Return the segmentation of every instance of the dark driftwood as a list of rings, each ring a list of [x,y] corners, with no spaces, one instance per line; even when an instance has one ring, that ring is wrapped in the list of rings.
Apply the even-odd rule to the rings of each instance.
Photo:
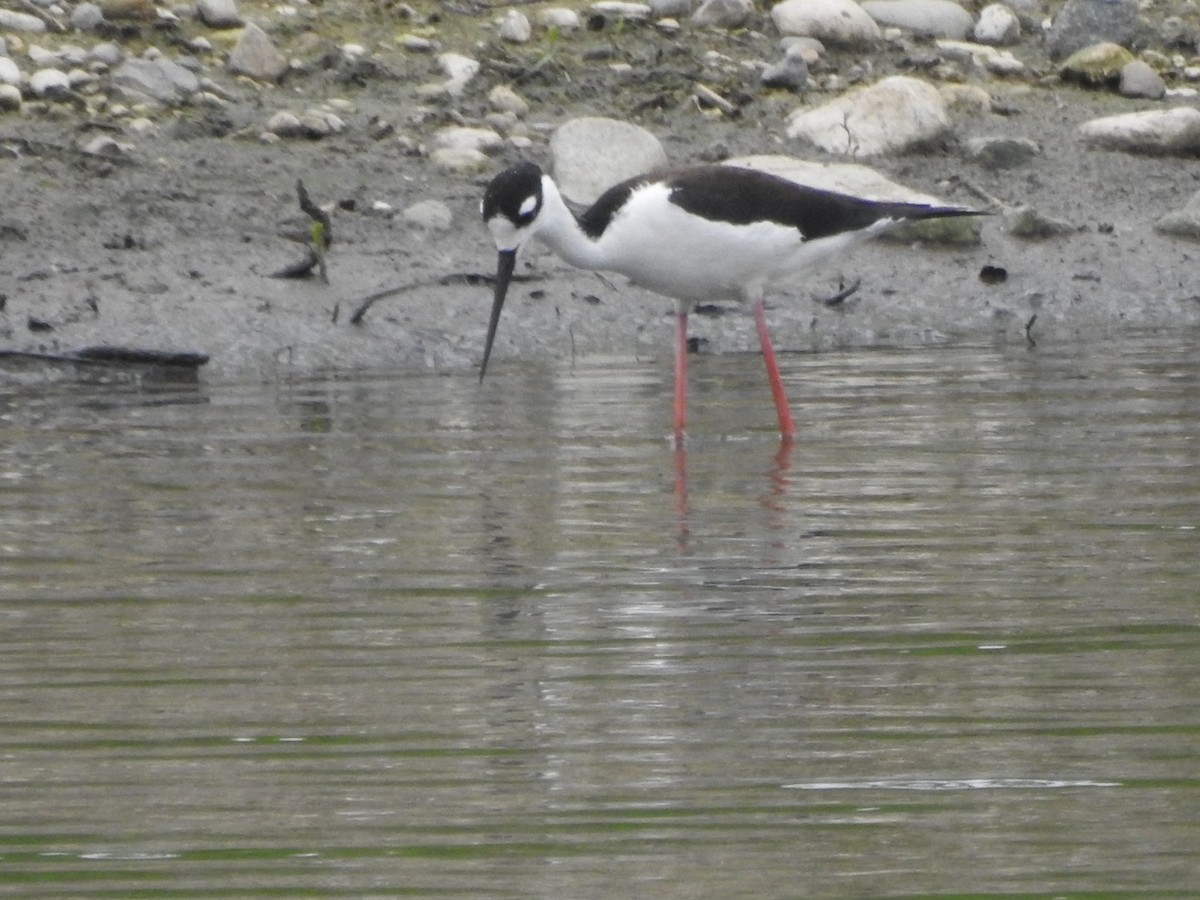
[[[0,361],[7,359],[40,361],[114,367],[145,366],[176,368],[196,368],[208,362],[209,356],[203,353],[187,351],[164,351],[108,346],[95,346],[57,353],[8,350],[0,350]]]

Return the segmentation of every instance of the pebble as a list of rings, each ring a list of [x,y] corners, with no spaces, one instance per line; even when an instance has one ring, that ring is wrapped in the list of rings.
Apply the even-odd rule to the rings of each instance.
[[[16,85],[5,83],[0,83],[0,111],[9,112],[19,112],[22,107],[22,97],[20,89]]]
[[[526,115],[529,111],[529,104],[511,87],[507,85],[497,85],[488,94],[489,105],[499,113],[511,113],[518,117]]]
[[[46,31],[47,27],[44,21],[36,16],[7,9],[0,8],[0,30],[6,30],[33,33],[41,33]]]
[[[905,76],[892,76],[868,87],[857,89],[817,108],[798,110],[788,117],[786,132],[788,137],[810,143],[828,152],[863,157],[903,151],[940,139],[950,131],[950,124],[944,100],[938,90],[926,81]]]
[[[1077,50],[1061,63],[1059,70],[1060,77],[1087,85],[1098,86],[1118,82],[1122,69],[1136,59],[1131,52],[1120,45],[1110,42],[1101,42]]]
[[[411,227],[421,230],[433,232],[442,232],[449,231],[453,226],[453,213],[449,206],[441,200],[430,199],[417,202],[404,209],[400,217],[401,221]]]
[[[0,56],[0,84],[5,84],[19,87],[22,81],[21,71],[15,61],[6,56]]]
[[[197,92],[201,86],[195,74],[184,67],[164,58],[153,60],[138,57],[128,59],[112,72],[111,80],[117,94],[126,100],[175,104]]]
[[[560,190],[569,201],[582,204],[591,203],[607,188],[625,179],[666,165],[667,157],[663,146],[652,133],[632,123],[601,117],[581,117],[568,120],[556,129],[550,139],[554,175]]]
[[[70,90],[70,81],[66,73],[58,69],[46,68],[34,72],[29,78],[28,85],[31,92],[35,97],[52,99],[67,94]]]
[[[1200,241],[1200,191],[1197,191],[1183,207],[1178,210],[1169,212],[1158,220],[1153,227],[1159,233]]]
[[[904,31],[921,36],[962,40],[973,31],[974,21],[972,15],[952,0],[866,0],[862,5],[863,10],[879,24],[897,27]]]
[[[859,5],[851,0],[785,0],[771,8],[771,17],[781,34],[811,37],[833,46],[864,49],[878,44],[882,36],[878,25]]]
[[[84,2],[73,8],[70,15],[70,24],[75,31],[87,33],[99,31],[104,25],[104,14],[100,7],[94,3]]]
[[[966,157],[990,170],[1011,168],[1024,164],[1041,152],[1041,148],[1035,141],[1024,138],[1015,138],[1004,136],[985,136],[969,139],[965,144]]]
[[[115,67],[120,63],[124,56],[123,52],[119,46],[114,43],[109,42],[105,42],[92,47],[87,56],[87,59],[98,62],[110,67]]]
[[[807,57],[812,51],[801,45],[792,45],[785,50],[783,57],[780,61],[766,67],[761,74],[761,81],[765,86],[783,88],[794,91],[802,89],[807,83],[809,74]]]
[[[471,148],[440,148],[429,155],[430,162],[437,167],[446,171],[461,174],[473,174],[486,170],[491,164],[491,160],[487,155],[478,150]]]
[[[538,21],[541,26],[548,29],[552,29],[564,34],[579,31],[583,26],[582,20],[575,10],[567,8],[556,7],[542,10],[538,13]]]
[[[195,9],[199,20],[208,27],[220,29],[241,27],[245,22],[240,14],[235,0],[196,0]]]
[[[1119,91],[1123,96],[1158,100],[1164,98],[1166,91],[1166,85],[1160,75],[1148,64],[1141,60],[1133,60],[1125,65],[1120,72]]]
[[[587,8],[590,14],[606,20],[616,20],[645,21],[650,19],[652,10],[648,4],[629,2],[620,2],[620,0],[600,0],[602,1],[593,3]]]
[[[504,139],[496,132],[490,129],[465,126],[450,126],[437,130],[431,137],[428,148],[430,153],[440,150],[462,150],[471,149],[487,154],[499,152],[504,147]]]
[[[257,25],[250,23],[243,30],[240,38],[231,52],[226,64],[227,70],[234,74],[244,75],[256,80],[271,82],[278,81],[288,70],[289,64],[268,35]]]
[[[438,58],[439,66],[449,79],[440,87],[452,97],[461,96],[466,86],[478,73],[480,69],[480,63],[473,59],[457,53],[449,52],[441,54]]]
[[[1182,106],[1166,110],[1152,110],[1122,114],[1090,120],[1079,126],[1079,132],[1089,146],[1138,154],[1166,154],[1186,156],[1200,154],[1200,109]]]
[[[1001,217],[1006,231],[1013,236],[1028,239],[1042,239],[1069,234],[1077,230],[1073,224],[1064,220],[1048,216],[1028,205],[1021,205],[1006,209],[1002,212]]]
[[[500,22],[498,32],[501,39],[511,43],[520,44],[528,43],[532,37],[532,27],[528,17],[518,10],[512,9],[507,12]]]
[[[1012,9],[1001,3],[994,3],[987,6],[981,11],[973,31],[973,37],[976,42],[989,45],[1003,46],[1017,43],[1021,36],[1021,26],[1019,17]]]
[[[994,74],[1005,75],[1020,75],[1026,73],[1027,67],[1008,50],[1001,50],[985,44],[941,39],[934,42],[937,49],[949,58],[965,62],[969,61],[974,65]]]
[[[690,15],[697,6],[696,0],[651,0],[650,5],[652,15],[657,18],[674,17],[685,17]]]
[[[749,0],[705,0],[691,16],[691,23],[698,26],[714,26],[728,28],[735,28],[744,24],[754,12],[753,3]]]

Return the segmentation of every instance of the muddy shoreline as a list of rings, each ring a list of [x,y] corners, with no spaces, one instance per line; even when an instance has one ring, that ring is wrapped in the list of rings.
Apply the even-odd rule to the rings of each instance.
[[[795,93],[763,91],[731,118],[689,103],[682,61],[696,57],[699,42],[726,50],[732,37],[705,31],[676,49],[653,83],[664,101],[632,110],[647,89],[622,91],[624,74],[605,69],[556,92],[551,82],[518,86],[531,103],[525,146],[505,146],[482,171],[464,175],[434,166],[419,148],[434,127],[483,117],[484,95],[506,75],[491,66],[459,102],[430,103],[418,90],[433,70],[429,59],[408,59],[401,73],[335,85],[322,70],[286,79],[279,87],[246,87],[220,111],[188,109],[160,114],[152,128],[131,136],[122,124],[62,107],[0,117],[0,255],[0,348],[54,353],[99,344],[207,353],[206,379],[270,379],[366,369],[468,372],[478,363],[486,322],[493,251],[478,215],[478,200],[490,174],[523,155],[547,163],[546,139],[554,126],[578,115],[602,114],[634,121],[661,139],[673,164],[763,152],[842,162],[784,138],[782,117],[802,101]],[[1048,79],[997,80],[981,84],[992,98],[992,112],[956,113],[953,138],[920,152],[863,161],[901,183],[963,204],[980,205],[979,192],[1071,223],[1071,233],[1032,241],[1007,234],[1000,216],[988,218],[979,246],[945,248],[881,242],[859,251],[838,271],[822,271],[768,302],[779,349],[802,352],[852,346],[971,341],[1036,341],[1039,347],[1135,330],[1200,326],[1200,244],[1155,233],[1154,222],[1200,189],[1200,165],[1192,158],[1142,156],[1086,148],[1076,132],[1082,122],[1103,115],[1164,106],[1168,101],[1133,100]],[[492,362],[496,372],[513,360],[560,358],[572,353],[665,357],[670,349],[670,301],[612,279],[574,270],[537,248],[523,257],[524,282],[512,292]],[[335,241],[329,256],[330,283],[270,277],[304,252],[279,234],[300,219],[294,184],[301,177],[316,202],[332,206]],[[320,140],[260,141],[260,125],[275,108],[320,102],[339,97],[346,131]],[[756,346],[749,313],[733,308],[695,322],[703,352],[741,352]],[[963,153],[968,138],[997,135],[1030,137],[1042,152],[1015,168],[986,168]],[[446,203],[454,218],[446,230],[408,225],[399,211],[431,198]],[[82,153],[87,137],[106,132],[131,145],[117,158]],[[861,289],[835,308],[816,301],[857,278]],[[352,325],[351,314],[364,297],[397,288]],[[984,265],[1004,269],[1008,278],[998,283],[980,280]],[[636,46],[661,38],[644,33]]]

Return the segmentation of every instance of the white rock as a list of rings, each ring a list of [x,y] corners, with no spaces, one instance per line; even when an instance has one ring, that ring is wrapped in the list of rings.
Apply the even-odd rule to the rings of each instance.
[[[1001,50],[985,44],[945,39],[938,39],[935,43],[936,48],[949,58],[963,62],[969,62],[992,73],[1006,75],[1021,74],[1026,71],[1025,65],[1008,50]]]
[[[176,103],[190,96],[200,89],[199,81],[194,73],[180,65],[164,58],[157,59],[129,58],[112,73],[112,84],[122,92],[126,99],[136,99],[151,100],[162,103]]]
[[[11,112],[20,111],[22,104],[22,97],[20,89],[15,85],[4,83],[0,85],[0,111]]]
[[[4,56],[0,56],[0,83],[17,86],[21,85],[21,73],[19,67],[11,58]]]
[[[619,2],[619,0],[603,0],[590,4],[589,12],[594,15],[598,15],[608,19],[626,19],[636,21],[644,21],[650,18],[652,10],[648,4],[629,2]]]
[[[692,14],[691,19],[693,24],[701,26],[738,27],[745,23],[755,11],[751,0],[704,0],[700,7]]]
[[[488,94],[489,105],[499,113],[510,113],[519,117],[528,113],[529,105],[517,92],[507,85],[497,85]]]
[[[1174,236],[1200,240],[1200,191],[1197,191],[1184,206],[1163,216],[1155,223],[1154,228],[1158,232]]]
[[[254,23],[249,23],[243,30],[240,39],[231,52],[226,64],[227,70],[235,74],[245,75],[253,79],[271,82],[279,80],[287,71],[289,67],[287,60],[276,47],[269,35]]]
[[[500,23],[498,33],[501,39],[512,43],[523,44],[528,42],[532,36],[532,27],[528,18],[520,10],[512,9],[505,14]]]
[[[45,32],[47,27],[44,21],[36,16],[0,8],[0,30],[40,33]]]
[[[269,118],[266,124],[266,131],[280,137],[299,137],[304,133],[299,116],[288,111],[278,111]]]
[[[556,7],[542,10],[538,13],[538,21],[541,26],[554,29],[560,33],[568,33],[577,31],[582,28],[582,22],[577,12],[567,8]]]
[[[488,167],[491,163],[490,158],[483,153],[472,148],[441,148],[431,153],[429,159],[435,165],[444,170],[462,174],[468,174],[481,171]]]
[[[1013,10],[1001,3],[992,3],[981,11],[973,32],[974,40],[982,44],[995,45],[1008,45],[1016,43],[1020,39],[1021,29],[1019,18]]]
[[[195,7],[197,15],[201,22],[210,27],[219,29],[240,27],[243,23],[237,7],[236,0],[197,0]]]
[[[70,83],[68,75],[63,71],[56,69],[40,69],[32,74],[29,79],[29,90],[37,97],[56,97],[67,93],[70,89]]]
[[[450,230],[453,225],[453,214],[449,206],[441,200],[432,199],[417,202],[406,208],[401,215],[401,220],[409,226],[426,231],[442,232]]]
[[[554,175],[561,192],[570,201],[583,204],[592,202],[607,188],[623,180],[663,166],[667,163],[666,153],[658,139],[645,129],[630,123],[602,117],[582,117],[567,121],[555,131],[550,140]]]
[[[1176,107],[1168,110],[1156,110],[1128,113],[1091,120],[1082,124],[1078,129],[1085,142],[1092,146],[1134,153],[1187,155],[1200,153],[1200,110],[1192,107]]]
[[[972,15],[952,0],[866,0],[862,5],[863,10],[879,24],[893,26],[917,35],[955,39],[963,39],[972,31],[974,24]]]
[[[87,155],[114,158],[131,158],[134,148],[132,144],[118,142],[109,135],[100,135],[91,140],[81,148],[82,152]]]
[[[480,64],[477,60],[452,52],[442,53],[438,58],[439,65],[448,78],[443,87],[452,97],[457,97],[462,94],[466,86],[478,73],[480,69]]]
[[[864,157],[900,151],[939,139],[949,132],[950,124],[944,101],[938,90],[925,81],[905,76],[893,76],[868,87],[856,90],[820,107],[795,111],[788,119],[787,135],[792,138],[807,141],[829,152]]]
[[[29,58],[37,68],[41,68],[56,67],[60,62],[60,58],[58,53],[47,49],[35,44],[30,44],[26,52]]]
[[[504,140],[500,135],[491,129],[462,126],[449,126],[438,130],[431,137],[428,148],[431,154],[439,150],[475,150],[482,153],[494,153],[503,148]]]
[[[786,35],[797,35],[816,38],[828,44],[846,47],[867,47],[877,44],[881,38],[879,27],[871,17],[853,0],[785,0],[771,8],[771,17],[779,31]]]

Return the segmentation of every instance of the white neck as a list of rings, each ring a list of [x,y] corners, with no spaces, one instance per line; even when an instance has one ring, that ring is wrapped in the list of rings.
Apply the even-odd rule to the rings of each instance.
[[[549,176],[542,176],[542,209],[538,217],[534,236],[566,261],[578,267],[592,269],[603,268],[603,261],[597,243],[583,231],[574,215],[566,205],[557,187]]]

